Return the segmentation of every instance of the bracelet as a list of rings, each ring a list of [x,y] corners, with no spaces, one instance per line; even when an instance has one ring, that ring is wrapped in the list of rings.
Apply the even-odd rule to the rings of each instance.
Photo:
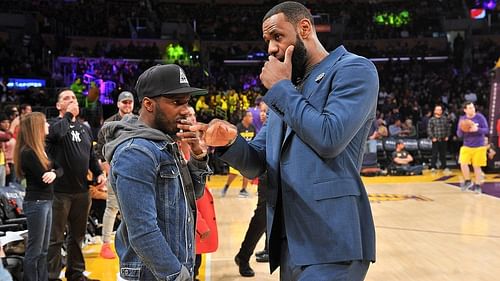
[[[202,160],[207,156],[207,152],[205,151],[204,150],[201,154],[197,154],[191,153],[192,157],[197,160]]]

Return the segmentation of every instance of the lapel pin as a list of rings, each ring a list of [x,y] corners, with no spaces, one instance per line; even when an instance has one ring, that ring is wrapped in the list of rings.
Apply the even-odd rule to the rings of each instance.
[[[315,82],[318,83],[324,78],[325,74],[326,73],[322,73],[320,74],[316,77]]]

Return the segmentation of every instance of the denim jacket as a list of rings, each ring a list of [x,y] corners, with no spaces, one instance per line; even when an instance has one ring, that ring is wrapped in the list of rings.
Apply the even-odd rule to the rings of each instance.
[[[120,261],[120,276],[126,280],[154,281],[159,280],[192,280],[194,263],[194,240],[195,218],[189,202],[194,196],[193,192],[189,192],[184,184],[181,174],[181,164],[177,144],[169,139],[159,140],[153,137],[149,138],[142,135],[128,138],[109,150],[112,154],[112,158],[108,160],[111,165],[110,176],[110,183],[117,196],[122,218],[122,222],[116,234],[115,245]],[[195,191],[204,189],[206,177],[210,172],[206,160],[191,159],[188,164],[189,171]]]

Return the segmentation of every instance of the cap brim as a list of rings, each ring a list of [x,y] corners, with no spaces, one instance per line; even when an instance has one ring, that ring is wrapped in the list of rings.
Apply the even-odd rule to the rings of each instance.
[[[189,87],[184,87],[175,90],[169,91],[163,94],[163,95],[178,94],[190,94],[193,96],[195,96],[204,95],[208,93],[208,90],[199,88]]]

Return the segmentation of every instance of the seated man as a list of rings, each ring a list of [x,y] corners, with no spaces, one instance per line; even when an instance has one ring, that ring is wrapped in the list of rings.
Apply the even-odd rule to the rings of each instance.
[[[394,168],[393,170],[398,174],[409,175],[422,175],[423,165],[413,165],[409,164],[414,160],[412,156],[409,152],[405,150],[405,144],[403,140],[398,140],[396,145],[396,149],[393,153],[392,156]]]

